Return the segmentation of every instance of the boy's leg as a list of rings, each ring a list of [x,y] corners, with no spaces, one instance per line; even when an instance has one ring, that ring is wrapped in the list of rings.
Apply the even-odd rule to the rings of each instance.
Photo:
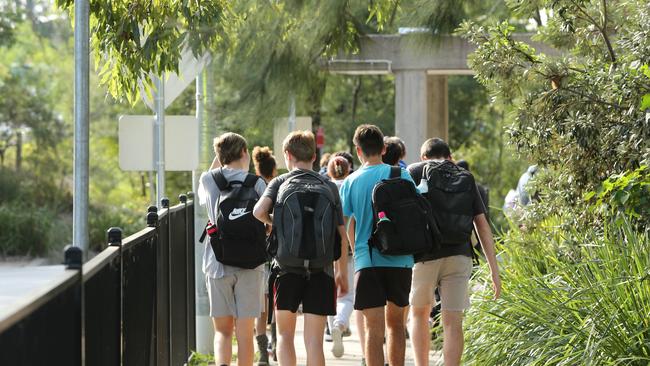
[[[217,365],[229,365],[232,357],[232,339],[234,327],[234,316],[237,312],[235,302],[235,295],[233,289],[236,280],[235,276],[231,275],[216,279],[206,276],[206,284],[210,305],[210,315],[212,319],[215,332],[214,341],[214,355]]]
[[[364,319],[362,311],[356,310],[355,311],[355,321],[359,338],[359,339],[361,346],[362,358],[366,359],[365,358],[365,332],[366,334],[364,323]]]
[[[235,329],[237,341],[237,366],[252,366],[254,359],[254,346],[253,342],[254,334],[254,324],[255,318],[251,317],[246,318],[237,318],[235,321]]]
[[[266,335],[267,315],[268,317],[267,310],[268,296],[265,294],[263,298],[263,310],[258,318],[255,319],[255,332],[257,336],[262,335]]]
[[[383,366],[384,364],[383,346],[385,333],[384,310],[384,306],[378,307],[363,309],[362,312],[364,320],[365,334],[365,343],[364,347],[366,362],[367,366]]]
[[[217,365],[230,365],[232,357],[232,339],[234,324],[234,318],[231,316],[212,318],[213,324],[215,331],[214,345],[215,361]]]
[[[259,356],[258,365],[268,365],[268,348],[269,340],[266,333],[267,317],[267,310],[268,296],[265,294],[263,298],[263,303],[262,305],[264,309],[259,317],[255,319],[255,325],[256,341],[260,357]]]
[[[445,366],[455,366],[460,365],[464,344],[463,331],[462,327],[463,313],[462,311],[453,311],[443,310],[442,313],[443,337],[443,353]]]
[[[405,361],[405,330],[404,317],[404,307],[396,305],[388,300],[385,312],[386,326],[388,335],[387,338],[387,348],[388,364],[392,366],[403,366]]]
[[[431,338],[428,320],[429,320],[429,315],[431,308],[431,302],[422,306],[411,306],[411,326],[410,337],[413,350],[415,365],[418,366],[423,366],[428,365],[428,358]]]
[[[263,296],[262,279],[263,275],[262,272],[254,269],[247,269],[233,273],[236,280],[234,285],[235,303],[237,314],[235,322],[235,329],[237,337],[238,349],[238,355],[237,364],[240,365],[252,366],[254,358],[254,338],[255,320],[260,314],[263,308],[262,301]]]
[[[324,366],[325,362],[323,350],[323,339],[326,317],[327,316],[305,313],[303,317],[304,323],[304,341],[307,357],[307,364],[311,366]]]
[[[428,365],[428,361],[431,337],[429,326],[429,316],[434,298],[434,290],[438,283],[439,276],[442,260],[436,260],[418,263],[413,267],[412,284],[410,295],[411,313],[411,333],[410,335],[413,351],[416,366],[424,366]]]
[[[468,287],[472,269],[472,258],[465,256],[460,255],[443,258],[440,270],[440,282],[439,289],[441,301],[441,307],[443,331],[443,354],[446,366],[454,366],[459,365],[462,355],[464,343],[462,324],[463,318],[463,311],[469,307]]]
[[[275,309],[277,336],[277,355],[279,364],[283,366],[296,366],[296,356],[294,344],[294,341],[297,313],[286,310],[281,310]]]

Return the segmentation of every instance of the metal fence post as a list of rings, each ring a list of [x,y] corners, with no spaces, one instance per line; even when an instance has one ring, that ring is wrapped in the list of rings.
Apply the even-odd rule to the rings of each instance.
[[[64,250],[64,263],[67,269],[81,269],[83,260],[83,252],[80,247],[68,245]]]
[[[84,358],[84,350],[81,345],[84,320],[83,307],[83,293],[82,278],[83,252],[82,248],[68,244],[64,249],[64,262],[66,269],[79,271],[78,282],[74,291],[74,300],[70,302],[74,308],[72,320],[72,324],[66,324],[72,331],[74,339],[68,339],[74,344],[70,344],[71,349],[78,349],[78,353],[70,357],[71,365],[77,365],[81,366]]]

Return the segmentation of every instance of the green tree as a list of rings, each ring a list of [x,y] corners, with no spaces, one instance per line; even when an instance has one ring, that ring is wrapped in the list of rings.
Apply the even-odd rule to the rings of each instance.
[[[606,1],[536,1],[536,7],[547,9],[548,22],[537,30],[537,38],[560,50],[560,55],[539,54],[529,46],[512,38],[514,27],[506,21],[492,26],[480,26],[467,22],[460,30],[478,47],[470,62],[480,82],[486,86],[497,101],[512,101],[515,109],[509,131],[511,139],[519,151],[553,171],[543,183],[551,186],[544,190],[549,200],[557,198],[569,207],[579,202],[584,192],[595,189],[603,179],[614,173],[636,168],[650,157],[650,134],[649,121],[643,107],[643,100],[650,90],[648,66],[650,62],[650,25],[647,20],[650,15],[650,6],[644,1],[629,1],[613,4]],[[530,14],[531,8],[527,2],[513,2],[514,10],[521,14]]]

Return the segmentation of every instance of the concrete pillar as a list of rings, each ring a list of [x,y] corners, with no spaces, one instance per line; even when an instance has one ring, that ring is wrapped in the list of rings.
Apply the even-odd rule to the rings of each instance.
[[[420,160],[420,147],[425,140],[432,137],[440,137],[447,140],[448,130],[448,113],[447,76],[429,75],[423,70],[395,70],[395,134],[404,140],[407,152],[406,161],[412,163]]]
[[[448,90],[447,75],[427,75],[427,103],[428,111],[427,124],[427,138],[438,137],[448,142]]]

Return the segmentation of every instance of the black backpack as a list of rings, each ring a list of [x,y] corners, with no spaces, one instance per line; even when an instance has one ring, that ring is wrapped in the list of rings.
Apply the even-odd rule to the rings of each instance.
[[[339,209],[334,193],[328,184],[326,179],[315,173],[303,172],[288,178],[280,187],[273,213],[273,231],[272,247],[269,251],[274,257],[281,270],[306,274],[321,271],[340,256],[340,250],[335,248],[340,246],[340,238],[337,238],[337,213]]]
[[[255,218],[252,213],[254,206],[260,198],[254,187],[259,177],[249,173],[243,182],[237,181],[227,181],[221,169],[213,171],[212,175],[220,191],[216,215],[216,233],[210,235],[210,242],[217,260],[223,264],[250,269],[255,268],[267,260],[266,250],[265,246],[266,242],[265,228],[264,224]]]
[[[417,191],[413,183],[401,178],[401,168],[392,166],[389,178],[382,180],[374,186],[372,194],[373,220],[373,230],[369,244],[377,248],[380,253],[387,255],[411,255],[431,251],[434,247],[437,237],[437,227],[432,218],[429,202],[421,195]],[[379,212],[384,212],[389,220],[379,222]]]
[[[477,188],[474,178],[471,173],[450,161],[429,161],[423,168],[423,178],[427,181],[428,191],[425,195],[433,208],[433,215],[441,232],[441,247],[458,246],[469,246],[473,229],[473,222],[474,216],[473,205]]]

